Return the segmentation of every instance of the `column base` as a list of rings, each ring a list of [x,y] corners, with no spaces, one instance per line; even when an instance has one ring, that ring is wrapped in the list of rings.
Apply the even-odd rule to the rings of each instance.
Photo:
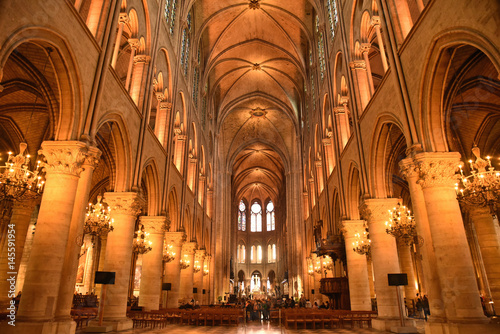
[[[0,333],[31,334],[74,334],[76,330],[76,323],[71,320],[69,321],[43,321],[37,322],[15,321],[15,326],[10,325],[8,321],[4,321],[0,322]]]
[[[406,318],[405,321],[405,327],[401,326],[401,323],[399,318],[391,317],[392,318],[386,317],[376,317],[378,318],[372,320],[372,327],[378,330],[383,331],[392,331],[392,328],[398,328],[415,327],[415,321],[411,319]],[[410,332],[395,332],[398,333],[412,333]]]
[[[133,327],[133,322],[131,319],[127,318],[120,318],[122,319],[112,320],[106,320],[104,319],[101,326],[99,326],[98,322],[99,321],[95,320],[89,322],[88,328],[94,328],[99,327],[104,328],[111,327],[112,332],[113,331],[120,331],[130,329],[134,328]]]
[[[469,323],[447,323],[427,322],[425,326],[425,333],[428,334],[475,334],[496,333],[500,333],[500,324],[494,323],[477,323],[473,324]]]

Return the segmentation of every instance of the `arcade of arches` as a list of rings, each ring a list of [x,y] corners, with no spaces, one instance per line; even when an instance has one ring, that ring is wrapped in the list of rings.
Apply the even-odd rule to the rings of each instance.
[[[22,291],[15,313],[15,327],[2,320],[1,333],[75,333],[75,325],[70,316],[74,293],[101,295],[102,285],[94,283],[95,271],[115,272],[115,281],[100,302],[104,306],[103,321],[117,331],[131,327],[126,305],[136,299],[144,310],[176,307],[192,298],[202,305],[219,303],[229,297],[274,298],[285,296],[327,300],[325,281],[345,286],[334,299],[336,308],[378,311],[373,327],[386,331],[399,322],[397,289],[388,286],[387,273],[406,273],[409,284],[402,289],[410,307],[418,292],[429,297],[431,315],[425,327],[426,333],[500,333],[493,316],[500,308],[500,227],[495,206],[470,206],[456,198],[460,162],[475,158],[471,150],[475,145],[496,170],[500,165],[500,3],[496,0],[238,0],[31,0],[0,3],[0,150],[3,166],[9,151],[20,155],[20,143],[26,143],[33,167],[40,159],[45,182],[42,195],[13,197],[5,183],[1,184],[0,248],[0,313],[7,313],[13,295]],[[408,207],[415,222],[411,241],[387,234],[388,211],[399,203]],[[113,231],[93,235],[84,231],[87,207],[101,198],[113,220]],[[370,237],[369,255],[353,251],[353,245]],[[462,164],[463,175],[470,174],[475,162]],[[143,241],[150,250],[136,252]],[[2,180],[9,173],[2,168]]]

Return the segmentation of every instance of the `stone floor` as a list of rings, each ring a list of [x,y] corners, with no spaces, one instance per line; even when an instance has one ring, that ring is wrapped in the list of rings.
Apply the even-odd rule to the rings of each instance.
[[[357,333],[362,334],[374,333],[385,334],[389,333],[366,328],[342,329],[318,329],[314,330],[310,329],[297,329],[297,330],[281,328],[276,325],[272,325],[267,323],[261,323],[261,324],[253,322],[254,323],[248,323],[246,327],[242,324],[237,327],[225,326],[205,327],[191,326],[169,325],[162,329],[134,329],[121,332],[119,333],[128,334],[196,334],[202,333],[221,334],[307,334],[311,333],[318,334],[334,333],[343,334],[353,334]],[[423,320],[421,324],[417,323],[417,327],[420,327],[418,332],[423,333]],[[76,333],[82,333],[84,332],[78,331]]]

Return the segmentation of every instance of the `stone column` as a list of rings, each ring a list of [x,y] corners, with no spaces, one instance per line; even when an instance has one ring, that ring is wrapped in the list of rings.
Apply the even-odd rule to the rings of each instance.
[[[16,321],[16,330],[20,333],[53,333],[55,329],[54,317],[61,283],[61,275],[63,271],[65,256],[73,213],[79,178],[87,149],[84,143],[76,141],[47,141],[42,143],[42,148],[38,154],[43,154],[47,162],[43,165],[46,171],[46,182],[37,222],[36,232],[29,261],[20,305]]]
[[[403,242],[397,240],[397,245],[400,262],[401,272],[407,274],[408,285],[404,287],[405,295],[406,299],[406,303],[409,309],[412,307],[412,300],[416,298],[418,291],[416,287],[416,282],[411,252],[411,246],[407,245]]]
[[[423,278],[429,300],[430,312],[432,316],[428,322],[445,322],[444,306],[441,296],[441,288],[438,277],[436,256],[433,245],[429,221],[427,214],[427,210],[422,189],[417,182],[419,178],[418,169],[412,157],[402,160],[399,164],[403,176],[407,180],[412,201],[413,212],[416,224],[417,235],[423,239],[423,244],[420,249],[423,259],[422,264]]]
[[[151,57],[143,54],[139,54],[134,57],[133,62],[134,62],[132,75],[129,92],[132,99],[139,107],[140,100],[143,93],[143,78],[147,68],[146,65],[150,64]]]
[[[360,47],[360,51],[362,54],[366,67],[366,73],[369,85],[370,91],[370,96],[373,96],[375,90],[372,73],[371,69],[371,65],[368,56],[371,45],[368,43],[362,43]]]
[[[161,101],[158,104],[158,108],[156,116],[155,126],[154,133],[164,148],[166,144],[166,135],[168,131],[168,121],[170,118],[170,113],[173,105],[169,102],[165,102]]]
[[[378,16],[373,16],[371,20],[371,25],[374,26],[376,32],[377,40],[379,47],[379,49],[381,56],[383,67],[385,73],[388,69],[388,64],[386,55],[385,51],[385,47],[383,41],[382,35],[381,34],[380,21],[380,17]]]
[[[130,21],[128,17],[127,13],[120,13],[119,18],[119,25],[114,48],[113,53],[111,64],[112,67],[115,68],[117,60],[121,42],[121,40],[123,32],[124,25]]]
[[[29,227],[32,213],[36,203],[34,200],[25,200],[21,201],[15,201],[13,205],[11,220],[10,221],[8,230],[15,230],[15,239],[7,239],[3,247],[0,257],[0,307],[3,310],[10,305],[11,295],[9,292],[11,284],[7,284],[7,279],[10,278],[9,272],[13,272],[16,279],[13,283],[16,283],[16,291],[18,290],[19,278],[19,270]]]
[[[174,140],[175,138],[174,160],[174,164],[177,168],[178,172],[182,174],[183,168],[183,158],[185,146],[187,138],[187,136],[181,134],[181,130],[180,129],[176,129],[175,131],[174,129],[175,135]]]
[[[204,305],[208,305],[209,303],[209,292],[210,288],[209,279],[209,273],[211,262],[211,256],[205,256],[204,265],[206,268],[207,272],[205,272],[205,268],[204,266],[203,273],[204,278],[203,281],[203,289],[205,290],[205,294],[204,295],[202,290],[202,304]]]
[[[58,323],[57,333],[65,334],[68,333],[70,326],[76,325],[72,320],[70,315],[75,287],[79,260],[78,259],[82,244],[78,240],[83,241],[83,230],[84,226],[86,203],[87,205],[92,179],[92,174],[98,163],[101,151],[95,147],[89,147],[83,163],[83,167],[78,184],[72,216],[69,236],[64,259],[64,264],[61,276],[61,282],[59,288],[59,294],[55,314],[55,319]]]
[[[486,321],[481,305],[470,252],[466,237],[459,205],[456,198],[455,185],[457,178],[455,172],[460,162],[460,154],[455,152],[447,152],[445,153],[422,153],[416,154],[414,160],[418,167],[419,173],[418,183],[422,187],[437,264],[437,269],[445,313],[449,323],[449,328],[465,328],[458,324],[462,322],[479,323]]]
[[[370,291],[368,277],[368,272],[366,255],[359,254],[353,251],[353,243],[356,239],[355,234],[358,233],[363,234],[364,228],[364,220],[343,220],[343,230],[345,241],[348,273],[349,287],[351,310],[356,311],[371,311],[371,304]]]
[[[167,295],[166,308],[176,308],[179,306],[178,302],[179,298],[180,284],[180,262],[182,250],[182,245],[186,238],[185,232],[165,232],[165,243],[168,245],[172,245],[172,250],[175,254],[175,258],[170,262],[165,264],[165,274],[163,279],[163,283],[171,283],[171,290],[164,293]]]
[[[353,75],[355,89],[357,89],[357,95],[361,98],[359,99],[361,110],[364,110],[371,98],[370,89],[368,79],[367,69],[365,61],[361,60],[354,60],[349,64]]]
[[[500,230],[499,226],[494,221],[488,208],[482,207],[471,208],[471,217],[475,227],[478,242],[486,273],[487,279],[490,289],[492,298],[497,310],[500,309],[500,241],[499,243]]]
[[[134,65],[134,60],[136,53],[137,50],[139,46],[139,40],[135,38],[134,39],[130,38],[132,39],[128,39],[131,49],[131,53],[129,61],[125,85],[125,90],[129,91],[130,82],[131,80],[133,67]]]
[[[320,281],[322,277],[322,272],[321,259],[315,254],[313,254],[312,257],[313,264],[314,274],[312,277],[313,281],[313,285],[312,287],[315,291],[314,295],[313,296],[313,300],[311,300],[312,305],[314,305],[314,301],[317,300],[321,301],[323,300],[323,296],[320,292]],[[320,272],[315,272],[318,267],[320,268]]]
[[[155,310],[159,310],[162,278],[163,245],[166,217],[164,216],[143,216],[139,218],[142,225],[143,224],[145,233],[149,233],[148,239],[152,242],[152,249],[150,252],[143,254],[142,263],[142,272],[139,299],[139,306],[143,306],[145,311]]]
[[[194,296],[195,300],[199,302],[201,306],[202,301],[203,277],[204,258],[206,253],[205,249],[195,250],[194,264],[200,265],[199,266],[199,271],[194,273],[193,284],[193,288],[197,288],[197,292]]]
[[[189,242],[184,244],[182,247],[181,260],[188,261],[189,267],[182,269],[181,267],[180,280],[180,292],[179,290],[180,299],[188,299],[187,301],[194,297],[193,294],[193,279],[194,259],[195,251],[197,247],[196,242]]]
[[[400,273],[397,251],[395,239],[390,235],[386,233],[386,227],[385,223],[389,217],[388,211],[397,205],[399,199],[391,198],[386,199],[368,199],[364,201],[361,207],[361,215],[368,223],[369,232],[371,241],[371,249],[375,282],[374,281],[377,302],[378,314],[377,321],[373,322],[373,327],[380,330],[390,330],[391,326],[399,326],[399,311],[396,287],[388,286],[388,274],[393,273]]]
[[[131,265],[133,240],[135,224],[137,216],[140,212],[142,206],[142,202],[137,193],[131,192],[107,192],[104,195],[105,202],[110,206],[110,214],[114,221],[114,230],[108,234],[105,258],[103,266],[103,271],[115,272],[115,284],[107,286],[106,299],[100,301],[100,307],[104,307],[104,320],[103,325],[110,326],[116,331],[132,328],[132,321],[126,317],[128,290]]]

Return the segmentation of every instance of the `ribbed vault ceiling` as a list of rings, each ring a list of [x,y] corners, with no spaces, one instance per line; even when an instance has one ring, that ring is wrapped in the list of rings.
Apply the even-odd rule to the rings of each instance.
[[[257,189],[274,199],[283,185],[285,166],[293,151],[299,127],[299,119],[304,99],[304,85],[307,80],[307,64],[313,25],[313,8],[308,1],[300,0],[226,1],[197,1],[195,15],[197,29],[197,39],[204,62],[203,84],[208,82],[208,100],[214,108],[220,156],[224,156],[227,169],[233,172],[235,192],[241,195],[262,197],[256,193]]]

